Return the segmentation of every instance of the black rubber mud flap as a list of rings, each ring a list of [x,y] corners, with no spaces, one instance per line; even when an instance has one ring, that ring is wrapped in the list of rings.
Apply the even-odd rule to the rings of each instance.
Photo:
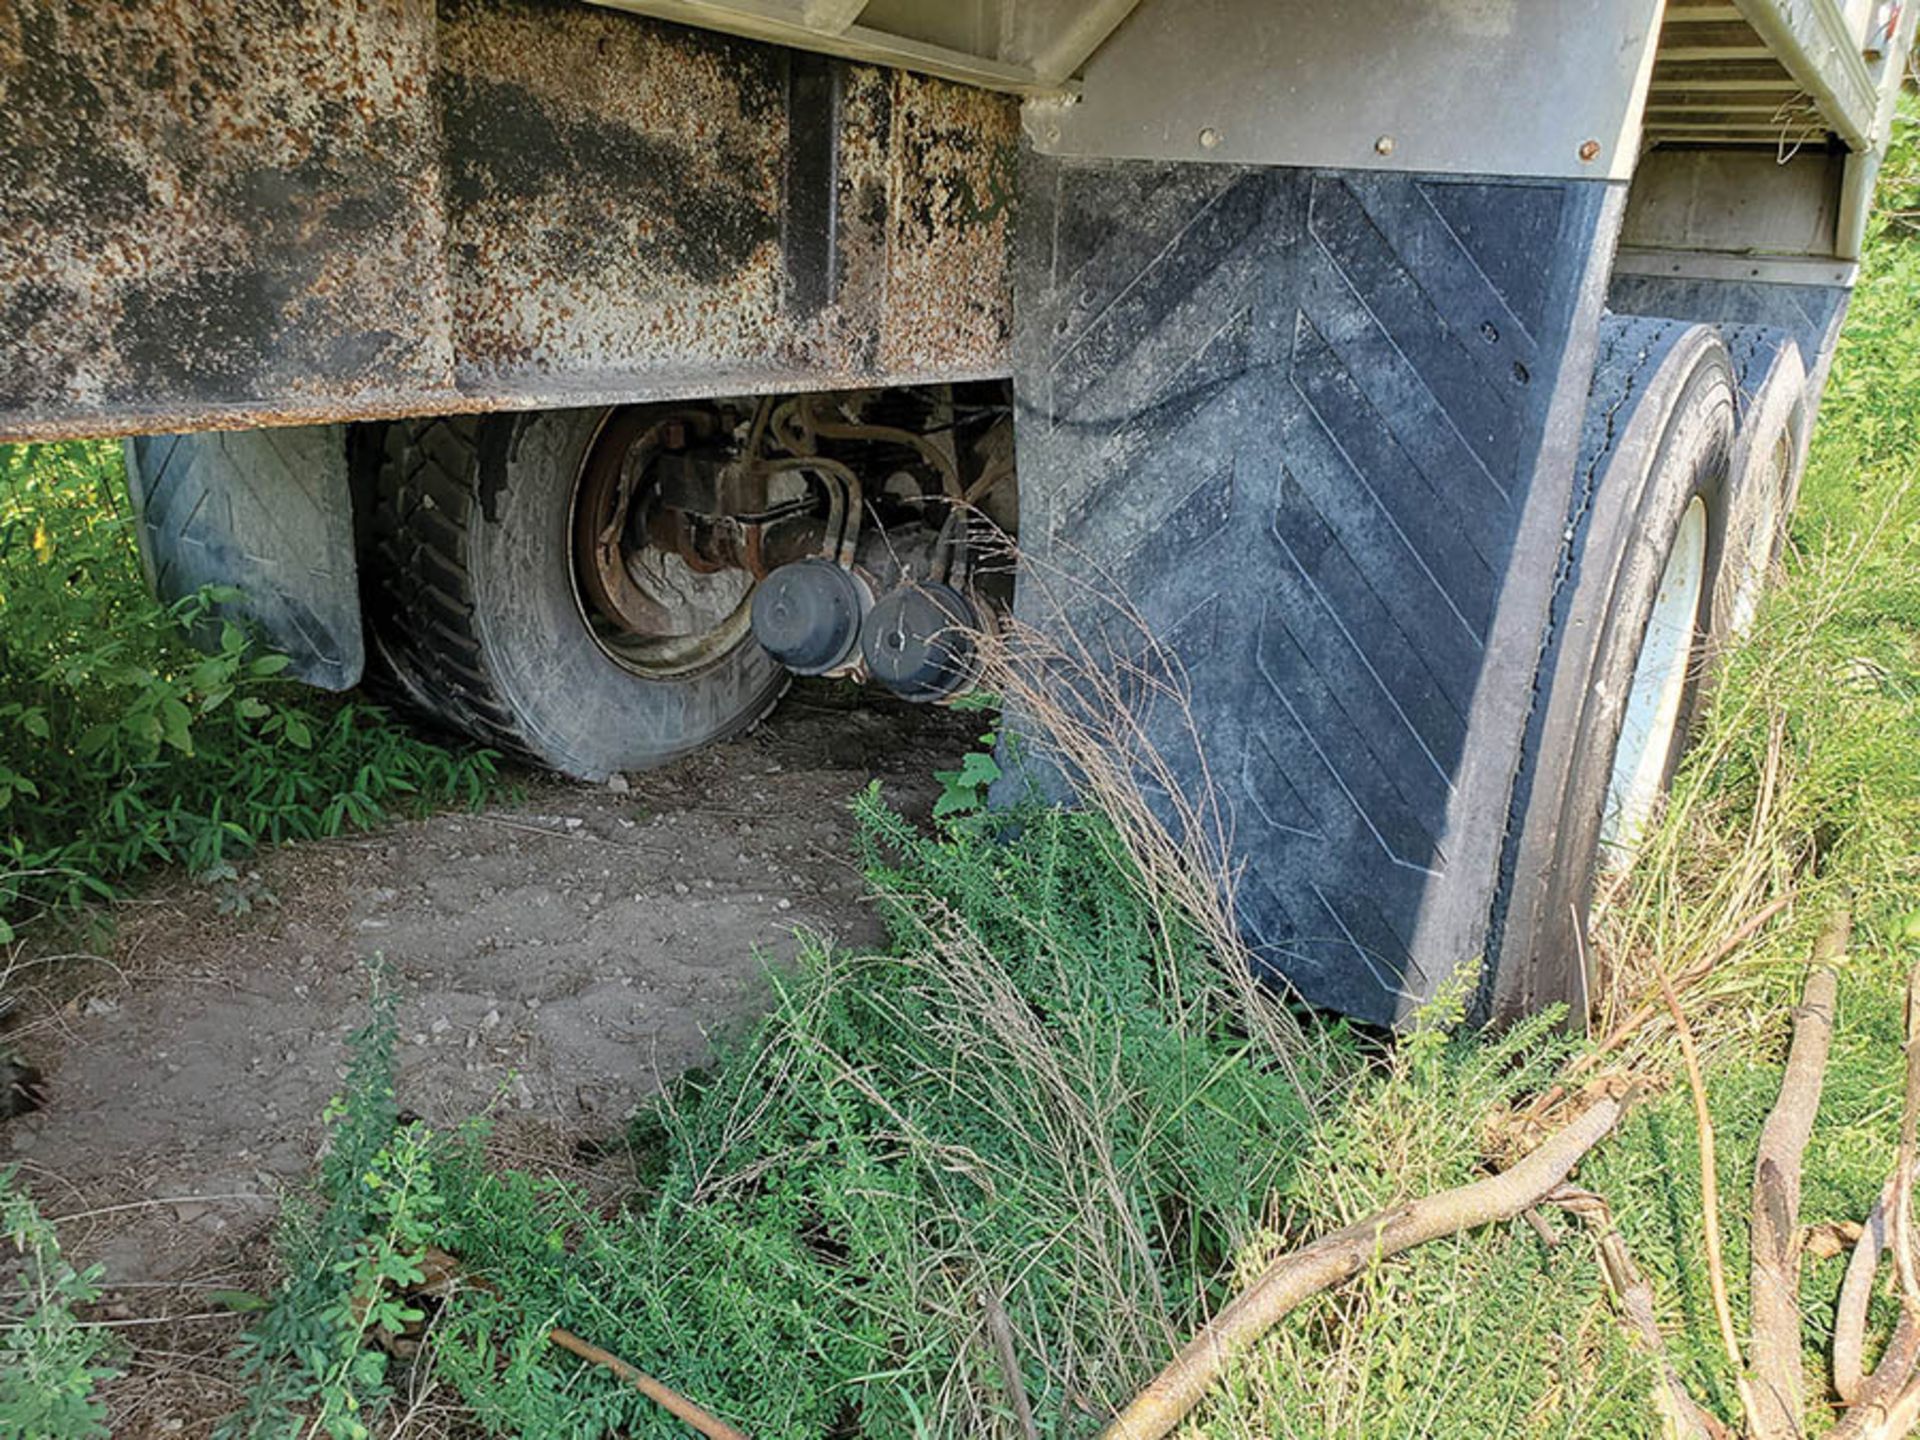
[[[1607,184],[1058,159],[1026,155],[1016,257],[1016,396],[1025,555],[1016,610],[1029,625],[1101,633],[1097,644],[1128,653],[1101,591],[1125,596],[1125,620],[1154,634],[1189,690],[1192,724],[1171,705],[1156,740],[1183,790],[1212,790],[1231,829],[1237,913],[1257,957],[1311,1002],[1383,1024],[1404,1023],[1451,976],[1480,960],[1565,513],[1621,189]]]
[[[1850,286],[1625,273],[1616,273],[1610,282],[1607,308],[1617,313],[1705,322],[1722,327],[1757,326],[1785,331],[1798,345],[1809,381],[1810,423],[1833,358],[1851,294]],[[1738,348],[1730,335],[1729,348]]]
[[[138,518],[138,537],[150,584],[159,598],[170,603],[207,585],[237,586],[242,598],[219,611],[251,628],[267,646],[291,657],[290,675],[323,689],[342,690],[357,684],[364,664],[344,426],[330,425],[232,432],[136,437],[125,443],[128,483]]]

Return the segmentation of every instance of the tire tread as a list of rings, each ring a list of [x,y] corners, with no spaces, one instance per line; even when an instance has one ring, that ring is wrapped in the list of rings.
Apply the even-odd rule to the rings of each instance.
[[[383,426],[366,549],[369,630],[374,650],[402,694],[419,710],[519,759],[539,759],[491,675],[474,605],[466,546],[478,503],[474,482],[481,417],[455,416],[396,421]]]

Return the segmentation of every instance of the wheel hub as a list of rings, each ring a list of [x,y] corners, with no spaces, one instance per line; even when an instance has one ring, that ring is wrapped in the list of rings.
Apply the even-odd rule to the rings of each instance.
[[[658,678],[682,677],[712,666],[747,638],[753,576],[743,569],[713,563],[692,547],[684,526],[659,513],[655,467],[660,458],[714,433],[716,417],[704,411],[667,411],[638,407],[612,413],[582,460],[573,498],[570,555],[574,591],[583,619],[603,651],[633,673]]]

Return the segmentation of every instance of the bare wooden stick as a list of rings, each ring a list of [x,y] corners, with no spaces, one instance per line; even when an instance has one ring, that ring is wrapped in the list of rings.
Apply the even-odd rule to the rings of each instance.
[[[1663,971],[1658,972],[1664,999],[1673,1018],[1683,1055],[1696,1118],[1702,1187],[1704,1236],[1710,1290],[1717,1324],[1727,1358],[1735,1374],[1744,1414],[1751,1416],[1755,1408],[1731,1312],[1721,1240],[1716,1157],[1713,1131],[1702,1073],[1692,1031],[1670,982]]]
[[[1842,1401],[1850,1406],[1857,1403],[1864,1378],[1862,1358],[1867,1312],[1872,1290],[1872,1283],[1885,1242],[1885,1212],[1888,1193],[1883,1193],[1868,1215],[1849,1260],[1836,1306],[1832,1359],[1834,1389]]]
[[[1846,1420],[1829,1433],[1833,1440],[1904,1440],[1913,1433],[1916,1423],[1920,1421],[1920,1383],[1911,1382],[1885,1407],[1874,1405],[1850,1413]]]
[[[1920,1420],[1920,1294],[1915,1278],[1911,1208],[1916,1164],[1920,1162],[1920,1025],[1920,962],[1916,962],[1908,978],[1905,1050],[1905,1078],[1899,1143],[1894,1172],[1867,1225],[1844,1278],[1834,1344],[1836,1388],[1840,1386],[1843,1365],[1852,1390],[1851,1408],[1831,1433],[1835,1440],[1902,1440]],[[1893,1251],[1893,1264],[1900,1281],[1902,1308],[1895,1330],[1871,1376],[1860,1378],[1859,1345],[1881,1240]]]
[[[1823,966],[1811,972],[1794,1019],[1793,1037],[1777,1100],[1760,1133],[1752,1198],[1750,1291],[1751,1335],[1749,1346],[1755,1403],[1748,1422],[1754,1440],[1792,1440],[1800,1435],[1805,1403],[1799,1298],[1802,1234],[1799,1219],[1802,1161],[1820,1103],[1832,1036],[1836,987],[1834,971]],[[1848,932],[1851,917],[1844,910],[1829,921],[1820,938]],[[1816,952],[1838,959],[1834,947],[1823,943]]]
[[[991,1289],[984,1289],[981,1297],[988,1327],[1011,1403],[1025,1440],[1039,1440],[1039,1432],[1032,1413],[1010,1323],[1001,1302]]]
[[[711,1440],[748,1440],[744,1433],[716,1417],[655,1379],[608,1352],[559,1327],[553,1327],[548,1338],[553,1344],[611,1372]]]
[[[1887,1207],[1892,1188],[1891,1181],[1867,1217],[1850,1258],[1837,1302],[1831,1354],[1834,1390],[1848,1407],[1866,1404],[1870,1379],[1875,1381],[1874,1390],[1884,1400],[1920,1362],[1920,1312],[1905,1306],[1871,1377],[1864,1372],[1862,1359],[1867,1315],[1877,1268],[1887,1240]]]
[[[1656,1321],[1652,1289],[1634,1261],[1603,1197],[1591,1191],[1562,1187],[1548,1198],[1577,1216],[1595,1233],[1603,1277],[1616,1304],[1621,1324],[1638,1347],[1656,1361],[1661,1376],[1654,1400],[1672,1433],[1684,1440],[1725,1440],[1727,1429],[1694,1399],[1670,1359]]]
[[[1214,1317],[1103,1431],[1103,1440],[1161,1440],[1195,1407],[1229,1363],[1277,1322],[1311,1296],[1350,1279],[1387,1258],[1431,1240],[1496,1221],[1511,1220],[1558,1187],[1582,1157],[1615,1128],[1625,1106],[1621,1098],[1603,1097],[1582,1115],[1503,1173],[1385,1210],[1274,1260],[1254,1283]]]
[[[1920,1162],[1920,1077],[1920,962],[1916,962],[1909,974],[1906,1002],[1905,1067],[1904,1099],[1894,1177],[1888,1213],[1888,1241],[1901,1284],[1905,1310],[1920,1310],[1920,1278],[1916,1277],[1912,1240],[1912,1204],[1916,1164]]]

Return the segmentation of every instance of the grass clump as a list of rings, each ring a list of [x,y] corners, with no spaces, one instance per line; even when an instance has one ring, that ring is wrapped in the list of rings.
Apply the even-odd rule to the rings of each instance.
[[[418,1284],[436,1218],[445,1204],[436,1179],[432,1136],[422,1127],[401,1123],[392,1080],[396,999],[376,961],[371,1016],[349,1039],[348,1087],[327,1109],[328,1142],[320,1163],[319,1204],[294,1203],[285,1218],[280,1237],[288,1278],[240,1347],[241,1370],[249,1381],[246,1406],[224,1424],[221,1434],[259,1439],[324,1434],[339,1440],[366,1440],[392,1396],[388,1353],[372,1341],[402,1334],[424,1317],[405,1297]]]
[[[204,874],[257,844],[329,835],[427,805],[479,800],[494,781],[493,759],[488,752],[452,749],[421,739],[366,702],[329,698],[283,679],[287,658],[264,652],[237,626],[219,621],[214,611],[238,593],[212,587],[163,607],[146,590],[135,542],[119,446],[105,441],[0,447],[0,939],[46,907],[102,896],[146,866],[177,862]],[[191,631],[209,644],[204,651],[188,643]]]

